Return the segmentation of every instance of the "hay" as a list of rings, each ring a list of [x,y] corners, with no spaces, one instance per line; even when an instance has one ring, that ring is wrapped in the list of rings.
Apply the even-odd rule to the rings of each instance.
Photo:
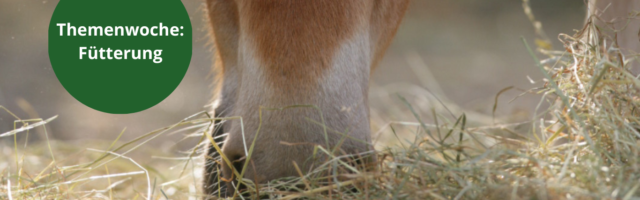
[[[413,139],[376,151],[379,162],[376,168],[367,170],[351,166],[347,157],[318,146],[318,153],[327,155],[327,162],[311,173],[272,181],[267,184],[255,185],[248,179],[241,180],[249,189],[236,192],[237,198],[274,198],[291,199],[303,197],[311,199],[640,199],[640,120],[640,81],[629,72],[629,66],[624,65],[632,59],[624,58],[614,44],[607,44],[611,37],[603,35],[591,21],[574,36],[559,35],[566,49],[559,51],[549,50],[550,46],[546,36],[536,42],[539,54],[546,57],[541,61],[525,41],[524,46],[530,51],[534,66],[539,68],[546,78],[540,87],[527,91],[541,96],[541,102],[553,105],[543,110],[537,110],[531,122],[530,132],[519,132],[512,129],[517,124],[470,126],[466,114],[451,118],[448,114],[433,114],[434,123],[426,123],[410,103],[399,97],[416,121],[390,123],[381,127],[397,135],[395,127],[408,126],[417,128],[405,134],[411,134]],[[12,148],[4,148],[5,155],[13,155],[0,161],[0,190],[0,199],[85,199],[138,198],[160,199],[165,198],[182,199],[198,197],[200,173],[193,164],[202,162],[202,145],[196,146],[183,157],[174,158],[172,170],[160,171],[148,166],[143,166],[126,155],[134,150],[138,151],[149,141],[171,131],[189,133],[186,137],[197,139],[202,143],[212,139],[205,136],[215,119],[203,113],[199,113],[171,126],[153,131],[127,143],[114,142],[103,150],[69,150],[55,142],[35,148],[14,140]],[[12,114],[22,127],[1,135],[7,138],[21,134],[28,134],[28,130],[49,123],[51,120],[22,120]],[[134,190],[121,189],[123,184],[138,185]],[[42,163],[37,165],[27,157],[35,157]],[[67,157],[71,152],[78,152],[82,156]],[[162,181],[152,180],[151,176],[164,177]],[[496,129],[508,134],[494,134]],[[100,186],[91,185],[95,182],[103,182]],[[530,19],[537,24],[531,14]]]

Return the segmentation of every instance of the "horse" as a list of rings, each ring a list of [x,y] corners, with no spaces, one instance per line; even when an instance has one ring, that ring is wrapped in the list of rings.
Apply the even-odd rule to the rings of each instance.
[[[232,195],[238,185],[234,180],[241,176],[256,183],[263,183],[283,177],[298,176],[298,169],[304,173],[310,172],[329,156],[318,152],[317,148],[334,149],[346,155],[371,154],[372,149],[370,132],[368,94],[370,74],[375,69],[391,42],[408,7],[408,0],[205,0],[205,10],[215,51],[213,70],[216,76],[212,114],[217,120],[210,133],[215,143],[205,147],[205,165],[202,185],[205,195],[215,194],[220,189],[217,182],[223,182],[221,196]],[[375,155],[360,160],[363,164],[376,163]],[[231,117],[239,119],[223,120]]]

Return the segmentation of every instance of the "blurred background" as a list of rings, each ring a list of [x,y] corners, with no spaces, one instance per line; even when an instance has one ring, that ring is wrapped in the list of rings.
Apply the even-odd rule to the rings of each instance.
[[[406,114],[397,114],[393,112],[406,110],[395,94],[406,96],[410,103],[426,108],[436,103],[432,101],[424,102],[422,96],[435,95],[445,103],[472,113],[491,115],[496,95],[502,89],[511,86],[516,88],[527,89],[540,85],[541,75],[520,39],[522,35],[531,45],[535,37],[533,27],[523,11],[522,2],[518,0],[413,0],[393,43],[372,78],[370,93],[372,116],[375,123],[401,120],[416,121]],[[87,107],[70,96],[58,81],[49,62],[47,46],[47,32],[50,19],[58,0],[0,0],[0,105],[12,111],[21,118],[48,118],[59,114],[57,119],[47,125],[49,138],[80,143],[90,140],[114,140],[121,131],[126,128],[121,142],[153,130],[173,124],[188,116],[203,110],[210,99],[210,93],[212,53],[206,45],[208,40],[203,15],[203,2],[199,0],[183,0],[194,27],[193,55],[190,67],[180,86],[166,99],[154,107],[138,113],[125,115],[106,114]],[[531,2],[532,11],[541,22],[556,49],[563,48],[555,37],[560,33],[573,34],[575,29],[581,29],[585,13],[585,6],[582,0],[537,0]],[[500,96],[496,114],[504,122],[516,122],[531,119],[533,110],[540,100],[540,96],[526,94],[509,103],[523,91],[511,90]],[[15,118],[0,109],[0,133],[12,130]],[[180,135],[157,138],[153,143],[163,146],[173,146]],[[42,130],[37,129],[38,134],[29,137],[35,140],[42,139]],[[0,146],[14,141],[9,138],[0,138]],[[462,113],[453,111],[456,116]]]

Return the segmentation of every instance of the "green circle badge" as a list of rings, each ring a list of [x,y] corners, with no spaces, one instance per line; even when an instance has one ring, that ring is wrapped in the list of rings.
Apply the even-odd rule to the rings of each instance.
[[[149,108],[159,103],[172,93],[184,77],[192,57],[192,29],[189,16],[180,0],[111,0],[105,1],[83,0],[61,0],[55,10],[49,25],[49,56],[54,72],[65,89],[75,98],[87,106],[106,113],[123,114],[138,112]]]

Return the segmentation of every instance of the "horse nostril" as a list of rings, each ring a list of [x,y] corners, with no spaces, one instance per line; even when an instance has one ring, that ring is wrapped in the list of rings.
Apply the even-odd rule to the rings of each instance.
[[[239,174],[240,175],[242,171],[246,157],[241,155],[232,155],[234,154],[227,156],[228,160],[224,159],[222,160],[223,164],[224,176],[227,181],[235,180]],[[231,162],[229,163],[225,162],[227,161]]]
[[[236,190],[240,192],[241,192],[247,187],[243,185],[238,185],[238,177],[242,172],[246,157],[241,155],[237,155],[235,156],[229,156],[229,161],[231,162],[231,166],[232,168],[227,172],[225,172],[227,178],[228,176],[229,178],[227,184],[227,194],[231,194],[235,193]]]
[[[232,161],[232,165],[235,170],[237,170],[238,173],[241,173],[245,162],[246,157],[245,156],[239,157],[241,156],[235,156],[233,160]]]

